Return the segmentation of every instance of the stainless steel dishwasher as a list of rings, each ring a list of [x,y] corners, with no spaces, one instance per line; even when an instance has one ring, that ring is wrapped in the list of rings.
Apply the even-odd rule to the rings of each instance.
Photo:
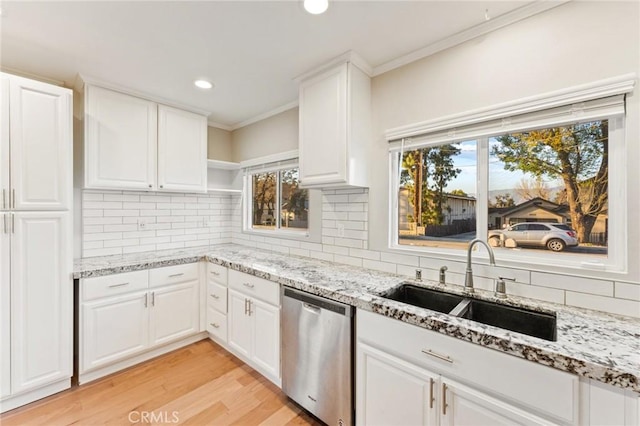
[[[354,414],[353,404],[352,349],[352,328],[353,307],[283,286],[282,313],[282,382],[283,390],[288,396],[328,425],[349,426],[353,424]]]

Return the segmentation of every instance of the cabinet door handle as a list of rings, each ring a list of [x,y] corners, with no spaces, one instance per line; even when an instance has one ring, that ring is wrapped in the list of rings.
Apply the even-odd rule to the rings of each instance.
[[[109,288],[113,288],[125,286],[129,284],[129,282],[123,282],[125,283],[113,284],[108,286]]]
[[[252,315],[251,304],[252,306],[252,302],[249,298],[248,300],[248,316],[251,316]]]
[[[149,184],[148,187],[151,188],[152,188],[152,184]]]
[[[11,213],[11,233],[15,234],[15,214]]]
[[[151,295],[151,305],[154,306],[155,306],[155,292],[152,292]]]
[[[6,235],[8,232],[7,219],[7,215],[4,214],[2,215],[3,219],[3,231]]]
[[[431,377],[430,379],[430,385],[429,404],[429,408],[432,409],[435,400],[434,395],[434,386],[435,382]]]
[[[245,298],[245,312],[244,312],[246,316],[248,313],[248,300],[249,299]]]
[[[435,352],[429,349],[425,349],[427,350],[422,350],[422,353],[445,361],[451,363],[453,363],[453,359],[446,355],[442,355]]]
[[[15,209],[16,207],[15,208],[16,200],[16,194],[15,189],[16,188],[12,189],[13,206],[12,208]]]
[[[4,209],[8,208],[6,206],[6,189],[2,189],[2,208]]]
[[[163,185],[160,185],[158,186],[162,189],[164,186]]]
[[[220,274],[219,272],[214,271],[210,271],[211,274],[217,276],[221,275]]]
[[[446,383],[442,383],[442,414],[445,415],[446,415],[446,410],[448,405],[446,401],[446,397],[447,387]]]
[[[252,289],[256,286],[253,284],[245,282],[244,284],[243,282],[243,286],[247,287],[248,288]]]
[[[220,327],[219,324],[215,323],[210,323],[211,326],[215,328],[219,328]]]
[[[149,294],[145,293],[144,298],[144,307],[147,308],[148,306],[148,295]]]
[[[169,278],[178,277],[184,275],[184,273],[176,273],[178,274],[173,274],[169,275]]]
[[[219,296],[215,294],[210,294],[211,297],[217,300],[218,298],[219,300]]]

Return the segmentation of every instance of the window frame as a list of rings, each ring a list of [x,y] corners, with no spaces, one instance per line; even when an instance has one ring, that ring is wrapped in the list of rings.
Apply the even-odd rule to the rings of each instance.
[[[609,209],[607,257],[603,260],[583,255],[562,256],[562,253],[528,250],[524,253],[514,250],[495,250],[496,259],[504,266],[521,266],[533,264],[547,268],[564,268],[618,272],[626,272],[628,268],[627,251],[627,185],[626,180],[627,172],[625,126],[625,114],[608,116],[590,116],[587,120],[568,119],[564,122],[558,121],[547,127],[552,127],[599,120],[609,119],[609,165],[616,165],[609,168]],[[405,138],[401,139],[401,149],[390,148],[389,157],[389,210],[388,249],[407,254],[448,258],[458,260],[466,255],[465,249],[440,248],[436,247],[403,245],[399,243],[399,194],[401,158],[403,152],[412,149],[473,140],[477,141],[476,237],[487,242],[488,230],[489,142],[490,138],[501,134],[540,128],[533,119],[531,124],[523,123],[520,129],[510,129],[506,132],[487,131],[472,138],[466,135],[461,138],[456,137],[455,125],[451,130],[441,128],[434,140],[429,142],[412,143],[409,148],[404,149]],[[487,253],[480,250],[478,257],[487,259]]]
[[[293,228],[281,228],[280,220],[281,218],[281,185],[282,183],[281,172],[285,170],[299,169],[299,164],[296,162],[276,166],[253,169],[246,169],[243,178],[243,192],[242,213],[243,233],[275,237],[281,237],[306,240],[312,238],[312,204],[311,200],[312,196],[312,191],[307,189],[308,193],[308,204],[307,229]],[[254,228],[253,223],[253,176],[259,174],[265,174],[268,173],[277,173],[275,194],[276,202],[275,213],[276,211],[275,219],[276,227],[273,229],[262,229]]]

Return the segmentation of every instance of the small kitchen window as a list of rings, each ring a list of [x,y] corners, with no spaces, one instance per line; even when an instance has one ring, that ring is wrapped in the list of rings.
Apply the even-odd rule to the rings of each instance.
[[[272,235],[306,236],[309,232],[310,224],[310,215],[309,190],[300,188],[299,175],[299,170],[295,161],[291,160],[274,164],[270,164],[245,169],[244,227],[245,231],[262,233]]]
[[[480,238],[489,242],[498,258],[507,261],[616,270],[625,269],[626,202],[624,198],[626,169],[624,131],[624,95],[603,98],[458,126],[450,120],[446,120],[452,127],[422,125],[422,129],[434,129],[390,140],[391,203],[390,218],[390,248],[447,255],[461,254],[473,238]]]

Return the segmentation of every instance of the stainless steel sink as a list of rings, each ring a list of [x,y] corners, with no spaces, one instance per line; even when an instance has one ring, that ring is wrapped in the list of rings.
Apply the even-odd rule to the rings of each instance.
[[[551,341],[557,341],[556,322],[555,314],[540,312],[479,299],[468,297],[409,284],[402,284],[381,297],[393,300],[475,321],[480,323],[497,327]]]

